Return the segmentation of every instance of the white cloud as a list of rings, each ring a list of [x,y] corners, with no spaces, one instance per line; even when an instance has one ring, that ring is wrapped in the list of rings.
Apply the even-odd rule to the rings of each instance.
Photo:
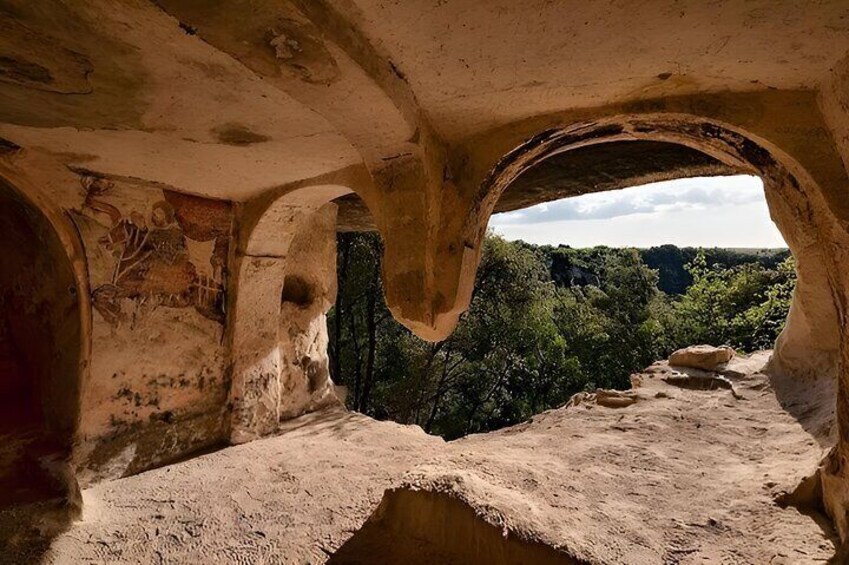
[[[760,179],[752,176],[707,177],[673,180],[614,191],[580,196],[493,216],[489,224],[495,231],[509,239],[523,239],[532,243],[567,244],[578,247],[598,245],[643,247],[671,243],[679,245],[745,247],[784,247],[785,243],[769,217]]]

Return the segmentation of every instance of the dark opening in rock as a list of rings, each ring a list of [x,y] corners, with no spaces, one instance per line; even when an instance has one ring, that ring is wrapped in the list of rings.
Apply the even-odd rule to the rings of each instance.
[[[69,453],[77,412],[78,386],[77,379],[80,349],[80,318],[75,280],[70,262],[58,237],[45,217],[9,186],[0,181],[0,255],[3,265],[0,269],[0,508],[15,505],[66,496],[68,487],[61,471]]]
[[[290,275],[285,277],[281,298],[283,303],[290,303],[302,308],[308,307],[313,301],[313,290],[310,284],[302,278],[296,275]]]

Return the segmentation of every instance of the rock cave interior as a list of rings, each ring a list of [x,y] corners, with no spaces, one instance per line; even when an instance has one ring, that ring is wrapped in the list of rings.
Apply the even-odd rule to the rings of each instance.
[[[849,7],[845,1],[632,2],[287,0],[0,1],[0,522],[0,562],[5,563],[661,563],[846,563],[849,520]],[[392,316],[421,339],[435,343],[449,336],[469,305],[490,216],[574,196],[675,179],[743,174],[761,178],[770,214],[795,259],[797,282],[785,327],[770,351],[724,360],[712,369],[675,372],[665,360],[634,376],[632,390],[579,393],[566,405],[513,427],[447,442],[422,430],[346,411],[329,372],[327,316],[336,295],[337,233],[375,231],[383,243],[382,288]]]

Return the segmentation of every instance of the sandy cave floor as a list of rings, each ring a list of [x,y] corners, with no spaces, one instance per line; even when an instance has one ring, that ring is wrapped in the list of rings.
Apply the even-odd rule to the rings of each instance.
[[[829,525],[818,517],[776,505],[773,498],[796,487],[813,470],[831,443],[830,383],[769,382],[759,371],[768,357],[762,354],[740,362],[734,390],[691,390],[663,382],[670,370],[663,364],[654,365],[624,402],[627,407],[604,407],[591,394],[576,405],[546,412],[519,426],[446,443],[413,427],[375,421],[357,414],[334,412],[310,415],[287,423],[281,435],[233,447],[83,491],[84,517],[54,539],[41,558],[45,563],[324,563],[389,563],[468,562],[463,553],[478,544],[499,545],[497,559],[507,562],[617,563],[642,564],[748,563],[782,565],[827,562],[835,552]],[[34,556],[6,552],[0,562],[29,562]],[[502,548],[502,541],[524,546]],[[528,547],[547,557],[534,558]],[[372,512],[376,517],[362,529]]]

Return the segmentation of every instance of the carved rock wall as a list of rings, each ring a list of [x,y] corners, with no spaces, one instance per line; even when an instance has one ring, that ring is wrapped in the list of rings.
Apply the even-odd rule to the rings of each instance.
[[[334,206],[329,204],[313,214],[293,240],[282,290],[279,335],[281,363],[280,394],[280,419],[287,419],[327,406],[341,404],[336,396],[329,369],[327,322],[326,314],[335,301],[336,291],[336,216]]]
[[[26,245],[4,242],[0,251],[10,262],[0,283],[7,301],[51,309],[50,323],[25,330],[44,334],[20,347],[9,347],[10,336],[31,321],[7,307],[0,330],[9,378],[0,391],[44,398],[40,406],[64,406],[44,424],[73,438],[73,460],[84,481],[135,473],[221,442],[242,442],[277,431],[280,420],[334,402],[327,370],[324,316],[333,296],[333,199],[355,191],[367,209],[385,244],[384,287],[393,316],[426,340],[445,339],[469,303],[490,213],[594,187],[618,188],[626,180],[736,171],[762,175],[772,215],[797,258],[799,281],[786,330],[777,343],[771,370],[803,380],[837,375],[840,442],[821,473],[826,505],[845,539],[849,536],[849,195],[849,80],[845,2],[825,2],[794,19],[794,7],[731,1],[712,19],[705,7],[674,8],[659,1],[641,11],[604,2],[573,19],[561,3],[447,4],[423,11],[405,2],[234,1],[215,11],[188,0],[118,3],[6,1],[0,11],[0,173],[29,194],[44,194],[39,210],[55,209],[71,229],[57,232],[61,245],[46,248],[47,256],[65,249],[68,271],[44,281],[30,267],[52,273],[39,254],[27,265]],[[626,60],[614,58],[630,29],[646,29]],[[548,43],[550,21],[562,22],[575,44]],[[77,288],[78,321],[62,314],[70,287]],[[558,184],[553,191],[540,190],[581,170],[587,182]],[[610,167],[589,168],[619,156],[618,173],[605,184]],[[669,39],[674,40],[677,62],[667,67]],[[28,383],[54,380],[36,392]],[[46,301],[23,299],[23,288]]]
[[[235,259],[238,271],[230,332],[232,365],[230,441],[240,443],[275,432],[281,419],[290,418],[338,402],[328,373],[326,313],[334,301],[336,289],[335,268],[336,206],[328,201],[346,191],[336,186],[292,191],[270,201],[249,204],[242,212],[241,243]]]
[[[82,399],[83,406],[81,463],[84,477],[129,475],[215,443],[223,439],[223,416],[228,383],[225,374],[226,349],[224,343],[226,278],[232,217],[231,205],[151,187],[130,186],[122,182],[84,175],[79,178],[85,195],[79,207],[70,212],[84,243],[89,269],[93,309],[91,382]]]
[[[835,192],[829,206],[833,215],[819,244],[829,269],[831,293],[837,316],[836,330],[830,338],[837,341],[840,353],[837,362],[837,399],[838,443],[824,462],[820,475],[824,506],[834,522],[842,541],[846,544],[849,539],[849,272],[846,267],[849,262],[849,183],[845,179],[849,171],[849,54],[836,64],[820,91],[820,107],[832,141],[841,155],[844,168],[843,182],[836,182],[830,188]],[[815,318],[810,320],[810,325],[815,326],[821,322]]]
[[[130,474],[166,463],[226,440],[229,380],[226,370],[228,353],[225,338],[226,292],[233,214],[231,203],[178,194],[162,187],[119,179],[109,179],[64,167],[46,154],[23,150],[0,160],[0,170],[14,185],[44,196],[68,226],[63,254],[68,262],[68,248],[79,248],[70,258],[81,290],[78,299],[87,307],[77,325],[77,346],[64,349],[86,357],[54,375],[65,386],[47,390],[73,407],[73,460],[81,483]],[[72,321],[68,316],[55,315],[56,320]],[[67,284],[60,291],[68,294]]]

